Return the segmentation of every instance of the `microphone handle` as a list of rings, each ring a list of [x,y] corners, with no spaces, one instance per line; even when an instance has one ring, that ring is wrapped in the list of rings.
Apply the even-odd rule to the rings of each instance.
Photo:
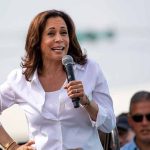
[[[73,101],[74,108],[76,108],[80,107],[80,101],[79,103],[80,99],[79,97],[75,97],[77,98],[72,98],[72,103]]]
[[[68,82],[75,80],[74,72],[72,64],[67,64],[65,67],[67,75]]]
[[[72,64],[69,64],[65,65],[65,67],[67,75],[68,82],[75,80],[75,78]],[[79,104],[80,98],[78,97],[74,98],[72,98],[72,103],[73,101],[74,108],[78,108],[80,105]]]

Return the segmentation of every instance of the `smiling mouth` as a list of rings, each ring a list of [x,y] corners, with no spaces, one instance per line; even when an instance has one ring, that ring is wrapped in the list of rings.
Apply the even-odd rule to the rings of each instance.
[[[147,129],[143,130],[141,130],[141,133],[145,134],[150,133],[150,130],[149,129],[145,130]]]
[[[51,50],[56,51],[63,51],[65,47],[55,47],[51,48]]]

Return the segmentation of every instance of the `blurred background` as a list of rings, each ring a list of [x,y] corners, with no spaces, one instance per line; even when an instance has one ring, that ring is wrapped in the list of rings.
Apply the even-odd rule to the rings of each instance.
[[[9,72],[13,69],[20,66],[21,58],[24,54],[24,49],[26,34],[31,21],[36,14],[44,10],[53,9],[57,9],[65,11],[71,16],[75,23],[78,37],[81,46],[87,53],[89,57],[94,59],[99,62],[108,82],[110,93],[113,99],[115,114],[117,115],[128,110],[130,98],[136,92],[140,90],[150,90],[150,32],[150,1],[148,0],[95,0],[27,0],[23,1],[17,0],[0,0],[0,71],[0,84],[4,82]],[[13,106],[13,107],[5,111],[1,117],[2,124],[3,124],[11,135],[19,142],[27,140],[27,131],[26,120],[24,114],[17,106]]]

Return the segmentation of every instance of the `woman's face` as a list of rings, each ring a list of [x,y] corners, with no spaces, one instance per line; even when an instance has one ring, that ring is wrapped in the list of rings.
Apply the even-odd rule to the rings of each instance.
[[[53,17],[48,19],[44,30],[42,36],[41,42],[41,46],[42,58],[44,62],[46,60],[51,61],[56,61],[61,60],[63,56],[67,54],[69,47],[69,38],[67,26],[64,20],[60,17]]]

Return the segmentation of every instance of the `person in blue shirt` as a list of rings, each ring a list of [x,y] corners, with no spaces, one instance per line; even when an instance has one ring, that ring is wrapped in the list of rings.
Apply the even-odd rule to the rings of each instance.
[[[136,93],[132,96],[130,103],[128,119],[128,121],[135,134],[134,138],[128,143],[124,145],[121,149],[122,150],[150,150],[150,92],[148,91],[140,91]]]

